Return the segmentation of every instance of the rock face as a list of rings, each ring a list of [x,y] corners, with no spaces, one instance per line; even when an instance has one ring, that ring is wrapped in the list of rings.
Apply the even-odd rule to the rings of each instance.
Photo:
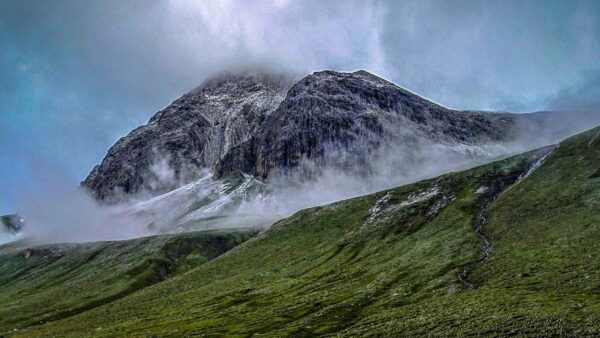
[[[96,166],[82,184],[100,200],[110,200],[118,198],[120,194],[133,194],[143,191],[158,193],[166,191],[195,178],[200,169],[212,167],[219,160],[232,148],[248,140],[283,99],[288,85],[288,80],[283,77],[259,74],[224,75],[211,80],[175,101],[165,109],[155,114],[146,125],[137,128],[128,135],[122,138],[110,149],[100,165]]]
[[[322,71],[306,76],[291,87],[285,99],[273,113],[269,115],[254,137],[232,149],[217,165],[218,175],[226,175],[239,170],[264,178],[296,168],[304,158],[320,165],[331,165],[356,171],[368,171],[372,152],[383,145],[402,144],[409,146],[420,140],[427,140],[434,143],[476,145],[504,141],[514,121],[514,115],[453,111],[429,101],[365,71],[342,73],[331,71]]]
[[[24,221],[19,215],[13,214],[9,215],[4,215],[0,216],[0,222],[2,225],[2,230],[10,233],[15,234],[19,233],[22,229],[24,224]]]
[[[321,167],[332,167],[359,174],[373,172],[373,167],[380,160],[390,156],[390,149],[417,152],[416,148],[423,143],[443,146],[468,152],[477,147],[503,144],[509,141],[520,122],[527,120],[522,115],[451,110],[436,104],[365,71],[346,73],[320,70],[295,82],[286,77],[261,74],[224,75],[211,80],[177,100],[165,109],[155,114],[146,125],[141,126],[122,138],[110,149],[100,165],[96,166],[82,184],[99,199],[109,202],[118,199],[123,194],[149,193],[155,195],[169,191],[195,179],[201,170],[210,170],[216,179],[242,173],[262,179],[268,179],[278,175],[306,178],[319,172]]]

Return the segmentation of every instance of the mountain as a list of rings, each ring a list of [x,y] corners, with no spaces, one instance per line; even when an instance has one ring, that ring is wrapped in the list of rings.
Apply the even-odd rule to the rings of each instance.
[[[418,154],[414,149],[423,144],[441,145],[477,153],[482,146],[511,141],[520,115],[501,113],[463,112],[445,108],[407,91],[366,71],[347,73],[319,71],[294,81],[284,76],[252,73],[226,74],[208,81],[153,116],[150,121],[119,140],[81,184],[100,200],[113,201],[128,195],[144,192],[154,196],[193,181],[201,170],[208,170],[221,177],[241,172],[265,179],[297,169],[305,160],[315,162],[317,168],[327,165],[357,173],[373,172],[372,163],[388,155],[388,147]],[[308,172],[300,176],[305,177],[315,173]]]
[[[198,230],[219,227],[237,227],[240,222],[253,226],[265,226],[300,209],[372,192],[484,163],[501,157],[555,142],[586,126],[600,123],[600,114],[590,114],[585,118],[559,113],[511,114],[452,110],[432,102],[365,71],[346,73],[320,70],[297,80],[287,76],[253,72],[222,75],[209,80],[153,116],[150,121],[119,140],[82,183],[84,188],[106,204],[125,204],[130,206],[119,211],[117,217],[135,215],[151,229],[162,231]]]
[[[514,123],[514,116],[507,114],[490,114],[475,112],[462,112],[450,110],[420,97],[365,71],[342,73],[331,71],[320,71],[302,78],[289,89],[285,98],[274,112],[268,116],[253,137],[230,150],[217,165],[218,174],[222,175],[239,170],[265,179],[279,172],[296,168],[303,159],[313,161],[318,165],[330,165],[370,172],[369,158],[371,154],[385,145],[404,144],[409,147],[423,140],[439,144],[475,146],[507,140],[509,130]]]
[[[89,300],[105,286],[130,281],[138,261],[149,256],[132,247],[122,251],[107,248],[97,255],[72,253],[69,260],[36,258],[35,264],[25,258],[28,252],[38,252],[36,248],[0,248],[0,276],[10,276],[0,284],[0,295],[5,297],[0,318],[0,332],[16,336],[213,336],[321,336],[600,336],[599,264],[600,210],[600,126],[559,143],[470,169],[448,174],[391,189],[297,212],[217,258],[117,299],[94,303]],[[106,278],[89,278],[93,271],[111,271]],[[102,245],[114,248],[133,242],[110,242]],[[132,271],[125,268],[130,254]],[[111,269],[112,264],[123,264],[123,268]],[[58,268],[72,260],[76,265]],[[34,288],[36,284],[44,287],[41,292]],[[101,258],[114,253],[114,259]]]
[[[2,225],[2,231],[5,231],[10,233],[15,234],[20,232],[24,221],[20,216],[15,214],[10,214],[12,215],[4,215],[0,216],[0,222]]]
[[[94,168],[82,184],[98,198],[104,200],[116,199],[121,194],[132,194],[145,191],[154,193],[167,191],[198,177],[198,171],[204,168],[210,168],[232,148],[249,139],[265,119],[278,105],[284,98],[287,81],[284,77],[260,74],[233,75],[229,74],[209,80],[198,89],[194,90],[175,101],[168,107],[154,115],[147,124],[137,128],[110,148],[102,163]]]
[[[13,241],[19,238],[24,225],[24,220],[20,216],[15,214],[5,215],[0,216],[0,244]]]

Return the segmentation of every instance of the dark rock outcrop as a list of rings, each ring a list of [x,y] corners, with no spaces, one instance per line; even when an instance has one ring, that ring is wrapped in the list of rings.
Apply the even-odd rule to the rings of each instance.
[[[226,175],[239,170],[265,178],[297,167],[304,158],[320,164],[369,171],[370,153],[384,144],[410,144],[424,139],[436,143],[476,145],[503,141],[514,122],[514,115],[455,111],[440,106],[365,71],[342,73],[331,71],[321,71],[307,76],[292,86],[284,100],[262,125],[254,137],[234,148],[218,163],[217,171],[219,175]]]
[[[468,152],[478,147],[490,145],[501,145],[515,140],[515,133],[534,135],[539,128],[532,121],[545,121],[542,115],[456,111],[436,104],[365,71],[346,73],[320,70],[293,83],[289,78],[262,74],[224,75],[211,80],[177,100],[151,118],[149,122],[122,138],[110,149],[100,165],[96,166],[82,184],[99,199],[109,201],[118,199],[121,194],[134,194],[144,191],[156,196],[193,180],[202,169],[212,170],[216,177],[235,175],[242,172],[264,179],[279,175],[305,178],[319,172],[319,168],[332,167],[361,174],[370,172],[380,159],[390,156],[385,147],[392,147],[419,152],[418,145],[424,143],[443,146]]]
[[[9,215],[4,215],[0,216],[0,223],[2,224],[2,228],[10,233],[15,234],[19,233],[22,229],[24,224],[24,221],[19,215],[13,214]]]
[[[200,169],[213,166],[230,149],[249,139],[266,118],[283,99],[289,81],[282,77],[257,74],[246,74],[240,76],[226,75],[208,81],[199,88],[185,95],[163,110],[155,114],[146,125],[137,128],[113,145],[100,165],[96,166],[82,183],[97,199],[108,200],[118,198],[120,194],[133,194],[143,191],[158,193],[170,190],[181,184],[194,178]]]

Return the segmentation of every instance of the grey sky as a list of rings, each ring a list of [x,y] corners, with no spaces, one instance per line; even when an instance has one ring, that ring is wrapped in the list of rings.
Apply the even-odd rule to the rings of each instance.
[[[40,171],[54,171],[71,185],[83,178],[114,141],[215,72],[255,65],[302,74],[316,69],[331,68],[341,70],[367,69],[446,106],[463,109],[505,110],[519,112],[553,109],[597,109],[600,105],[600,1],[590,1],[218,1],[1,1],[0,6],[0,177],[0,213],[9,211],[21,192],[40,180]]]

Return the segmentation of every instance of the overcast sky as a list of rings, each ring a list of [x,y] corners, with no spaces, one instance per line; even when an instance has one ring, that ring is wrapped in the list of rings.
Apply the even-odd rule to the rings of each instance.
[[[43,183],[46,176],[76,186],[116,140],[215,72],[252,65],[260,65],[301,74],[324,68],[343,70],[367,69],[421,95],[452,108],[523,112],[550,109],[597,109],[600,105],[600,1],[367,1],[147,1],[46,1],[0,0],[0,214],[12,211],[19,196]]]

